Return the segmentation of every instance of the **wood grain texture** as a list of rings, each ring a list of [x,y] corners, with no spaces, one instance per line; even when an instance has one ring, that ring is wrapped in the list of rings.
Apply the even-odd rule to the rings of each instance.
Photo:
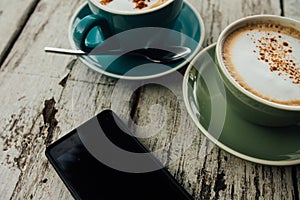
[[[102,110],[111,107],[140,137],[144,137],[141,141],[152,151],[162,150],[157,156],[166,163],[169,170],[182,185],[197,199],[299,199],[300,183],[299,166],[287,167],[273,167],[255,164],[242,160],[225,152],[212,144],[199,132],[187,113],[182,98],[181,84],[183,76],[178,73],[154,80],[145,85],[146,82],[117,81],[100,75],[88,69],[76,57],[45,54],[42,49],[46,46],[69,47],[67,35],[69,22],[72,15],[85,0],[60,1],[56,0],[49,1],[41,0],[31,14],[22,31],[2,66],[0,70],[0,108],[1,112],[0,121],[0,199],[73,199],[68,191],[44,155],[45,147]],[[240,0],[225,1],[217,0],[189,0],[200,13],[204,21],[206,29],[206,36],[204,47],[216,41],[219,34],[229,23],[244,16],[262,13],[281,15],[281,8],[280,1]],[[284,14],[295,18],[299,18],[298,9],[295,5],[299,5],[297,0],[285,0],[284,5]],[[23,7],[19,14],[21,20],[34,1],[20,2]],[[0,23],[4,13],[12,8],[6,6],[2,7],[4,0],[0,1]],[[2,39],[2,23],[0,30]],[[6,48],[0,46],[0,51]],[[129,114],[133,114],[132,120]]]
[[[300,7],[300,1],[298,0],[283,0],[283,5],[282,5],[284,10],[283,15],[284,13],[284,16],[290,17],[299,21],[300,19],[299,11]]]
[[[1,103],[0,107],[1,113],[0,121],[1,125],[0,130],[1,135],[0,142],[0,156],[1,160],[0,169],[0,193],[1,199],[72,199],[71,195],[45,157],[45,147],[75,127],[111,105],[111,100],[110,96],[114,90],[115,81],[91,71],[74,57],[47,54],[43,52],[44,46],[52,46],[69,47],[67,35],[68,27],[71,16],[84,1],[45,1],[40,2],[22,32],[1,68],[0,75],[0,93]],[[120,116],[129,117],[131,106],[129,101],[127,107],[115,108]],[[122,91],[116,91],[120,99],[122,99]],[[61,84],[62,79],[65,83]]]
[[[45,101],[53,98],[57,104],[54,106],[59,107],[61,94],[64,90],[58,84],[64,75],[69,72],[68,65],[71,61],[70,57],[49,57],[42,51],[44,46],[50,41],[53,45],[67,45],[67,39],[57,39],[66,34],[67,30],[63,28],[56,29],[56,27],[68,27],[68,20],[60,20],[61,16],[69,19],[72,9],[76,9],[78,5],[73,0],[73,4],[64,4],[58,1],[41,1],[27,23],[10,53],[1,68],[0,88],[1,104],[0,109],[2,113],[0,120],[1,124],[1,143],[2,150],[0,155],[2,162],[0,166],[1,177],[6,177],[1,179],[1,199],[29,199],[38,196],[51,197],[70,196],[62,183],[59,179],[54,179],[54,184],[42,193],[38,193],[39,188],[45,186],[44,182],[48,182],[45,174],[50,172],[52,177],[57,176],[50,167],[44,155],[46,141],[50,142],[57,137],[60,132],[59,126],[46,122],[43,118],[43,112]],[[65,124],[62,119],[59,123]]]
[[[17,0],[1,0],[0,3],[0,36],[1,34],[0,41],[0,63],[2,62],[7,53],[14,43],[20,32],[21,32],[24,25],[34,10],[35,7],[38,1],[38,0],[19,1]]]

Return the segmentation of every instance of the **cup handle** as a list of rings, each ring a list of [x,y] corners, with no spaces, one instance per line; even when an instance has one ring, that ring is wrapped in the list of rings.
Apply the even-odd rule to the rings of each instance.
[[[75,27],[73,32],[73,36],[75,44],[82,50],[86,52],[89,52],[93,50],[95,46],[90,46],[85,42],[88,34],[94,27],[98,27],[101,29],[102,35],[104,40],[111,36],[111,34],[108,23],[105,18],[100,15],[99,15],[92,14],[87,16],[80,20],[78,24]]]

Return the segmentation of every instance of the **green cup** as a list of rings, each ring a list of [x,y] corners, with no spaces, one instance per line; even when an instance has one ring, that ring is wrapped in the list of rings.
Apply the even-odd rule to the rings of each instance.
[[[299,46],[300,40],[300,22],[289,18],[272,15],[256,15],[239,19],[228,26],[223,30],[218,39],[216,49],[216,60],[218,64],[218,69],[220,73],[227,92],[227,100],[238,114],[249,121],[260,125],[277,127],[299,124],[300,120],[300,50]]]
[[[133,8],[129,8],[135,5],[133,2],[125,0],[115,0],[105,5],[101,4],[99,0],[88,0],[88,4],[93,14],[89,15],[85,17],[78,23],[74,29],[73,34],[74,41],[77,47],[84,51],[89,52],[99,44],[94,44],[92,45],[86,42],[86,38],[89,33],[93,28],[97,27],[102,31],[100,31],[104,40],[111,36],[124,31],[136,28],[147,27],[155,27],[172,28],[173,25],[182,7],[183,0],[166,0],[161,4],[157,6],[152,8],[148,7],[141,9]],[[147,3],[148,1],[144,1]],[[129,4],[131,5],[124,5]]]

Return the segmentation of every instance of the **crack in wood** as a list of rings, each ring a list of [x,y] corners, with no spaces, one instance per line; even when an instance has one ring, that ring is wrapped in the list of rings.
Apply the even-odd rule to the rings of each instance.
[[[259,179],[257,171],[256,170],[256,174],[254,178],[254,183],[256,191],[255,196],[255,200],[258,200],[261,194],[259,187]]]
[[[226,182],[224,178],[225,174],[223,170],[221,173],[218,173],[216,178],[215,183],[214,189],[215,195],[214,199],[219,199],[220,195],[219,194],[220,191],[224,191],[227,187]]]
[[[42,113],[44,121],[45,126],[47,124],[48,124],[56,126],[57,124],[57,120],[55,118],[55,114],[57,113],[57,109],[55,108],[56,100],[55,102],[54,97],[50,98],[52,99],[46,100],[45,99],[44,106]]]
[[[67,84],[67,81],[69,81],[71,76],[71,73],[75,64],[76,64],[77,58],[76,59],[72,59],[67,65],[66,67],[69,71],[70,70],[66,76],[59,82],[59,86],[60,84],[63,88],[58,99],[58,101],[59,103],[61,99],[62,99],[66,84]]]
[[[232,200],[233,200],[235,195],[234,194],[235,188],[233,183],[231,187],[231,191],[230,195]]]
[[[276,198],[274,197],[275,191],[275,187],[271,187],[271,199],[272,199]],[[270,180],[272,182],[274,182],[274,177],[272,169],[270,169],[270,175],[271,173]]]
[[[247,187],[246,189],[247,183],[246,177],[242,178],[244,179],[244,183],[242,187],[241,195],[241,199],[246,199],[246,195]],[[244,164],[244,168],[243,173],[246,174],[247,174],[246,164],[245,166]]]
[[[298,183],[297,168],[298,167],[293,166],[292,169],[292,179],[294,191],[293,194],[294,192],[293,196],[294,200],[299,200],[299,192],[298,187],[299,187]]]
[[[17,119],[14,119],[12,124],[10,128],[7,130],[12,131],[15,127],[17,123],[18,123],[20,118],[15,118]]]
[[[284,0],[280,0],[280,7],[281,11],[280,15],[283,16],[285,16],[285,14],[284,10],[285,12],[284,7]]]
[[[73,59],[66,65],[66,69],[70,70],[70,72],[71,72],[73,68],[77,61],[77,58],[74,59]]]
[[[227,187],[225,179],[224,180],[225,174],[223,170],[220,172],[222,173],[218,173],[216,178],[215,179],[214,191],[215,193],[214,199],[219,199],[220,195],[220,191],[224,191]],[[218,149],[217,162],[217,172],[219,172],[221,167],[221,149]]]
[[[63,89],[66,85],[67,81],[70,76],[70,73],[68,73],[59,83],[59,85],[63,87]]]
[[[140,87],[136,90],[133,92],[133,97],[131,99],[130,106],[131,104],[130,118],[128,123],[130,128],[132,128],[134,124],[136,121],[138,112],[138,108],[139,102],[141,98],[141,95],[143,90],[143,86]]]
[[[47,131],[47,136],[44,142],[45,145],[47,146],[52,142],[53,134],[54,131],[58,123],[58,122],[55,117],[55,115],[58,111],[55,107],[56,102],[54,99],[54,97],[50,98],[52,99],[46,100],[45,99],[44,106],[42,113],[44,122],[44,127],[46,127]]]

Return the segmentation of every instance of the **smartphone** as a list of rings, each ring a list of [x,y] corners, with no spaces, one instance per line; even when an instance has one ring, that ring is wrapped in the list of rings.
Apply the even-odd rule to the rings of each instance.
[[[131,134],[127,134],[129,130],[117,115],[111,110],[104,110],[80,126],[48,146],[45,152],[47,158],[75,199],[107,199],[112,200],[119,199],[142,200],[158,200],[162,199],[183,200],[193,200],[192,196],[183,188],[169,172],[147,149],[138,139]],[[131,171],[126,168],[111,166],[109,162],[102,162],[96,154],[95,149],[99,151],[101,155],[111,159],[112,163],[118,163],[119,160],[126,161],[126,158],[115,155],[104,148],[106,139],[114,145],[120,150],[136,154],[144,153],[146,156],[145,164],[158,167],[154,170],[150,170],[146,172],[137,172]],[[107,138],[97,142],[96,137],[102,134]],[[132,162],[130,166],[137,166],[142,163],[134,163],[130,158],[127,163]],[[96,148],[88,146],[89,144],[98,146]],[[99,127],[95,128],[95,122]]]

